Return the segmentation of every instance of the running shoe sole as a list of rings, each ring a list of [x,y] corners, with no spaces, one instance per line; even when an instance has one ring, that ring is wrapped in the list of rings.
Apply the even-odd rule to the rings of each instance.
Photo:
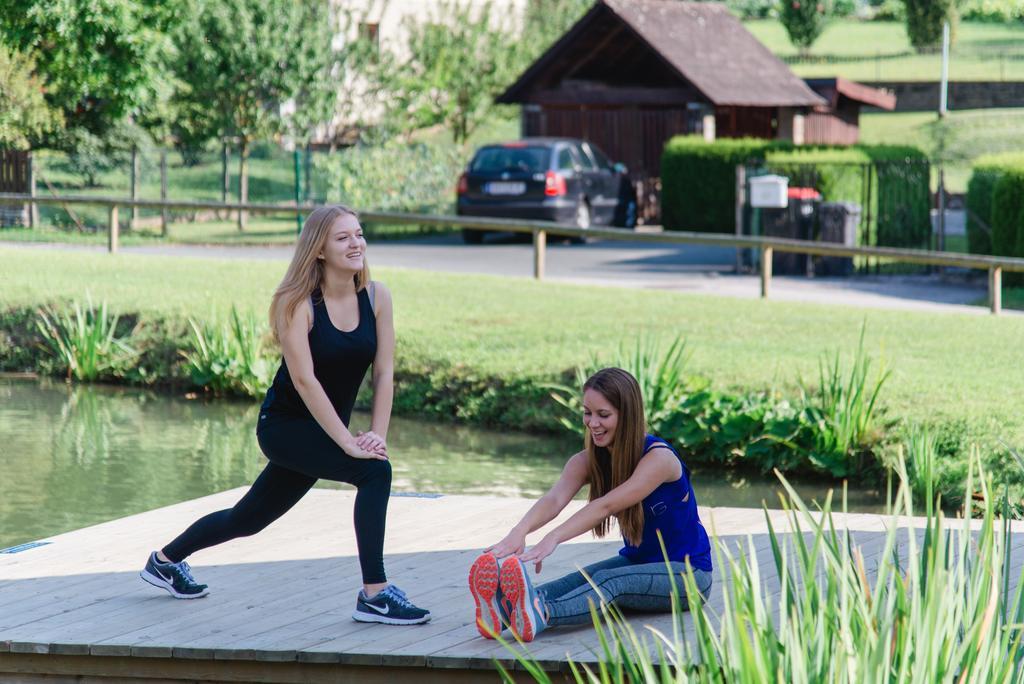
[[[144,581],[155,587],[166,590],[171,596],[177,599],[195,599],[205,597],[210,593],[208,588],[193,594],[183,594],[175,590],[171,584],[162,578],[151,573],[146,570],[142,570],[139,575]]]
[[[478,557],[471,566],[468,578],[469,587],[476,606],[476,625],[479,632],[484,638],[493,639],[502,631],[503,627],[500,620],[499,608],[497,602],[497,593],[499,586],[500,572],[496,557],[490,553],[485,553]]]
[[[525,575],[526,570],[517,557],[512,556],[505,559],[501,565],[500,584],[503,595],[511,603],[510,628],[519,639],[524,642],[532,642],[537,632],[535,623],[534,611],[528,604],[530,591],[527,584],[529,580]]]
[[[431,620],[431,615],[428,614],[420,618],[403,619],[399,618],[394,618],[381,615],[371,614],[359,611],[354,611],[352,615],[352,619],[358,622],[367,623],[377,623],[389,625],[413,625],[426,623]]]

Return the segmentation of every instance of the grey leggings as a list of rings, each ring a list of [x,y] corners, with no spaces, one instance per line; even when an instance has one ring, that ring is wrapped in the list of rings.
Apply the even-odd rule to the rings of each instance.
[[[671,612],[672,578],[665,563],[634,563],[626,557],[618,555],[537,587],[548,612],[549,626],[584,624],[591,622],[590,605],[598,606],[604,601],[626,609],[656,612]],[[682,575],[687,571],[684,563],[673,562],[671,565],[683,610],[689,609]],[[708,595],[712,584],[711,572],[694,569],[694,577],[703,602]],[[591,578],[593,585],[584,577],[584,573]]]

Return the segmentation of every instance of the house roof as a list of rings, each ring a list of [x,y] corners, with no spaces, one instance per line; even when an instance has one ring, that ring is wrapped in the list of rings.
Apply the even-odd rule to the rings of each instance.
[[[826,103],[751,34],[722,4],[706,2],[682,2],[678,0],[597,0],[593,8],[553,45],[498,99],[506,103],[526,101],[531,90],[543,77],[570,73],[573,66],[567,59],[599,26],[616,21],[659,56],[663,64],[678,77],[691,85],[711,104],[725,106],[814,106]],[[600,50],[606,47],[599,43],[593,49]]]
[[[822,78],[804,79],[810,88],[827,99],[832,107],[836,108],[840,96],[867,105],[890,111],[894,110],[896,105],[896,96],[888,91],[875,88],[840,77],[833,78]]]

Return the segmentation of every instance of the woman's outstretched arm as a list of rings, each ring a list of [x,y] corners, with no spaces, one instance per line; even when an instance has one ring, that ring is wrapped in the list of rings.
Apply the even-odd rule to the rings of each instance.
[[[668,448],[655,448],[640,461],[631,477],[603,496],[590,502],[567,520],[550,532],[536,545],[520,557],[523,562],[534,561],[536,571],[540,572],[542,560],[552,553],[559,543],[573,538],[593,528],[603,520],[640,502],[664,482],[677,479],[681,474],[681,467],[678,459]]]
[[[501,541],[485,550],[501,557],[522,553],[525,547],[525,539],[528,534],[554,519],[565,507],[586,483],[587,475],[587,452],[579,452],[570,458],[555,485],[534,504],[524,516]]]

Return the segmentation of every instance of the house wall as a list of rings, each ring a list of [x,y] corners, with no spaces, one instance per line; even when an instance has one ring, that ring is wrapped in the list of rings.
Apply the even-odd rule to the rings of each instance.
[[[810,144],[855,145],[859,139],[859,113],[860,105],[844,97],[840,97],[840,101],[835,110],[823,107],[814,109],[807,115],[805,143]]]

